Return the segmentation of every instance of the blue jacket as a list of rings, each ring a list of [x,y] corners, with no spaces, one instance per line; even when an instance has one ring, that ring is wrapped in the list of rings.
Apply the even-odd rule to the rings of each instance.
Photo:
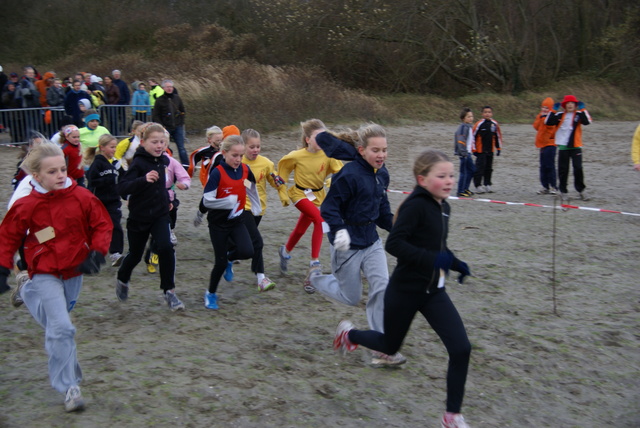
[[[332,244],[336,231],[346,228],[350,236],[352,249],[361,249],[369,246],[379,240],[376,225],[386,230],[391,230],[393,217],[386,192],[389,184],[389,176],[386,168],[382,168],[377,171],[359,155],[354,161],[347,164],[339,172],[333,176],[331,186],[326,198],[321,205],[321,216],[330,226],[329,239]]]
[[[150,99],[149,95],[146,91],[142,90],[136,90],[133,95],[131,102],[132,107],[132,111],[135,115],[136,112],[142,113],[140,112],[146,112],[147,114],[151,114]],[[139,107],[141,106],[150,106],[148,107]]]

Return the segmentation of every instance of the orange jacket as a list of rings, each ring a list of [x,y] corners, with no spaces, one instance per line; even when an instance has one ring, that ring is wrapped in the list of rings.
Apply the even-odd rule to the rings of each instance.
[[[541,113],[536,116],[536,118],[533,123],[533,127],[538,131],[536,137],[535,142],[536,148],[541,148],[549,146],[555,146],[555,135],[557,128],[556,126],[545,125],[545,120],[547,116]],[[552,112],[554,102],[552,98],[548,97],[542,102],[541,106],[549,107],[549,114],[553,113]]]
[[[47,98],[47,90],[51,85],[48,80],[50,78],[54,78],[56,75],[50,72],[46,72],[41,80],[36,80],[35,85],[40,94],[39,100],[41,107],[48,107]]]

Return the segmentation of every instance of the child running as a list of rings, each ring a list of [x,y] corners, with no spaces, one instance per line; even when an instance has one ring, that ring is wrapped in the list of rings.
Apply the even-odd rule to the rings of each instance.
[[[353,144],[358,154],[333,177],[330,189],[321,207],[322,218],[327,222],[330,228],[328,235],[331,246],[332,275],[322,275],[318,272],[313,272],[310,277],[311,285],[321,293],[342,303],[357,307],[362,297],[363,288],[361,271],[369,285],[366,313],[371,330],[383,331],[384,292],[389,280],[387,261],[382,241],[377,233],[377,227],[391,231],[393,216],[386,193],[389,182],[389,173],[385,166],[387,155],[387,141],[385,129],[376,124],[368,124],[353,132],[340,134],[338,139],[326,131],[318,134],[315,139],[321,147],[335,147],[348,143]],[[375,366],[398,365],[405,363],[406,359],[399,353],[389,355],[373,350],[371,363]],[[332,150],[324,152],[329,154]]]
[[[189,159],[189,166],[187,170],[189,177],[193,177],[193,174],[198,163],[202,162],[200,169],[199,178],[202,185],[204,187],[208,179],[209,171],[213,161],[214,157],[219,151],[220,144],[223,139],[223,131],[217,126],[212,126],[207,129],[205,134],[208,145],[200,148],[191,153]]]
[[[142,258],[146,243],[150,234],[154,241],[159,259],[160,287],[164,293],[165,302],[172,311],[184,310],[185,306],[175,294],[175,254],[170,235],[170,220],[169,216],[170,204],[169,196],[166,186],[166,169],[170,162],[164,154],[167,144],[164,126],[154,123],[145,128],[138,148],[127,171],[120,180],[117,186],[120,196],[128,200],[129,216],[127,223],[127,234],[129,245],[129,251],[122,262],[117,274],[116,285],[116,296],[122,302],[127,301],[132,271]]]
[[[341,161],[327,157],[317,143],[315,138],[317,134],[326,130],[324,123],[318,119],[311,119],[301,123],[303,148],[291,152],[283,157],[278,164],[278,171],[286,184],[292,171],[294,172],[294,185],[290,187],[286,197],[283,192],[278,192],[283,206],[288,206],[290,199],[301,213],[294,229],[291,233],[286,244],[279,248],[280,268],[283,274],[288,274],[288,262],[291,258],[290,253],[312,223],[314,226],[311,245],[311,258],[308,272],[303,284],[304,291],[310,294],[316,292],[309,280],[310,273],[321,272],[322,268],[319,258],[323,236],[323,221],[319,208],[325,197],[324,183],[328,176],[339,171],[343,165]]]
[[[252,241],[243,219],[244,208],[248,196],[251,202],[253,215],[258,215],[261,210],[260,200],[257,191],[255,177],[249,167],[241,162],[245,151],[245,146],[241,136],[232,135],[224,139],[220,147],[223,158],[219,165],[212,169],[203,194],[200,211],[208,211],[207,217],[210,237],[215,255],[215,263],[211,272],[209,286],[204,297],[205,307],[214,310],[219,309],[217,290],[220,281],[231,260],[240,260],[252,258],[254,254]],[[235,246],[233,250],[229,251],[229,240],[232,240]]]
[[[120,167],[119,162],[114,159],[114,155],[117,145],[117,141],[115,137],[110,134],[105,134],[99,137],[99,144],[97,148],[88,148],[86,151],[87,157],[91,158],[91,165],[87,173],[88,183],[88,189],[103,203],[109,214],[113,225],[113,229],[111,241],[109,248],[110,260],[113,267],[118,267],[122,263],[124,248],[124,233],[121,225],[122,213],[121,207],[122,203],[116,187],[120,171]]]
[[[62,135],[64,139],[61,143],[61,147],[64,154],[65,161],[67,164],[67,175],[76,181],[79,185],[84,187],[85,173],[83,166],[83,159],[82,148],[80,144],[80,130],[74,125],[67,125],[62,131]]]
[[[247,129],[242,132],[241,136],[245,145],[245,153],[242,160],[243,163],[249,166],[255,178],[260,201],[260,207],[261,211],[258,215],[254,215],[251,211],[252,206],[251,201],[247,198],[243,215],[242,213],[244,223],[249,233],[253,244],[254,252],[251,269],[256,275],[258,286],[258,291],[262,292],[270,290],[276,286],[275,282],[271,281],[264,273],[263,246],[263,240],[258,228],[261,220],[266,210],[267,202],[267,183],[279,190],[286,192],[286,186],[282,186],[283,182],[281,178],[276,174],[273,162],[260,154],[261,150],[261,137],[258,131],[251,129]],[[232,277],[233,274],[233,264],[228,264],[227,269]]]
[[[25,160],[27,168],[32,174],[33,192],[15,202],[0,225],[0,292],[8,292],[7,280],[15,252],[23,243],[30,279],[21,284],[19,294],[35,320],[45,329],[45,348],[49,356],[48,369],[52,387],[62,393],[66,393],[64,404],[67,412],[79,410],[85,406],[79,385],[83,375],[77,358],[76,345],[74,338],[76,330],[69,315],[76,303],[82,286],[83,274],[93,274],[98,272],[106,254],[111,236],[111,222],[103,204],[86,189],[67,177],[67,168],[62,150],[48,141],[33,149]]]
[[[338,326],[334,342],[334,349],[342,353],[355,350],[359,344],[371,349],[391,355],[399,350],[416,313],[421,313],[443,341],[449,355],[446,410],[442,420],[442,428],[468,428],[460,412],[463,399],[471,348],[462,320],[445,289],[445,276],[451,270],[459,272],[458,281],[462,282],[470,273],[468,265],[455,257],[447,247],[448,224],[450,207],[446,200],[454,188],[454,167],[445,154],[439,151],[427,150],[420,154],[415,161],[413,171],[417,184],[412,192],[398,209],[396,220],[386,242],[386,250],[397,258],[397,264],[385,293],[384,304],[384,333],[373,330],[356,330],[350,321],[341,321]]]

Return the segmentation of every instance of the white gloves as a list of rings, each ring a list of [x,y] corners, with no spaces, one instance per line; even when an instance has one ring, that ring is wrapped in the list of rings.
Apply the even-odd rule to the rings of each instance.
[[[346,229],[342,229],[337,231],[335,235],[333,244],[336,251],[346,251],[350,249],[350,245],[351,241],[349,233]]]
[[[195,215],[193,221],[194,226],[196,227],[200,226],[203,220],[204,213],[203,213],[198,210],[197,210]]]

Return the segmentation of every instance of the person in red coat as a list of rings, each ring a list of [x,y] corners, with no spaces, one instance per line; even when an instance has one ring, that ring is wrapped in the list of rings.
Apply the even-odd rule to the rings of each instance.
[[[113,226],[105,207],[91,192],[67,177],[67,167],[62,150],[56,144],[44,143],[32,150],[25,160],[25,165],[32,174],[32,192],[14,203],[0,225],[0,293],[8,291],[7,278],[12,267],[14,254],[23,242],[29,279],[19,285],[12,296],[13,302],[17,293],[35,319],[45,330],[45,347],[49,356],[48,368],[51,385],[60,392],[66,393],[65,404],[66,411],[75,411],[84,407],[84,401],[78,386],[83,376],[77,359],[74,327],[69,314],[76,304],[81,288],[84,274],[98,273],[108,250]]]

